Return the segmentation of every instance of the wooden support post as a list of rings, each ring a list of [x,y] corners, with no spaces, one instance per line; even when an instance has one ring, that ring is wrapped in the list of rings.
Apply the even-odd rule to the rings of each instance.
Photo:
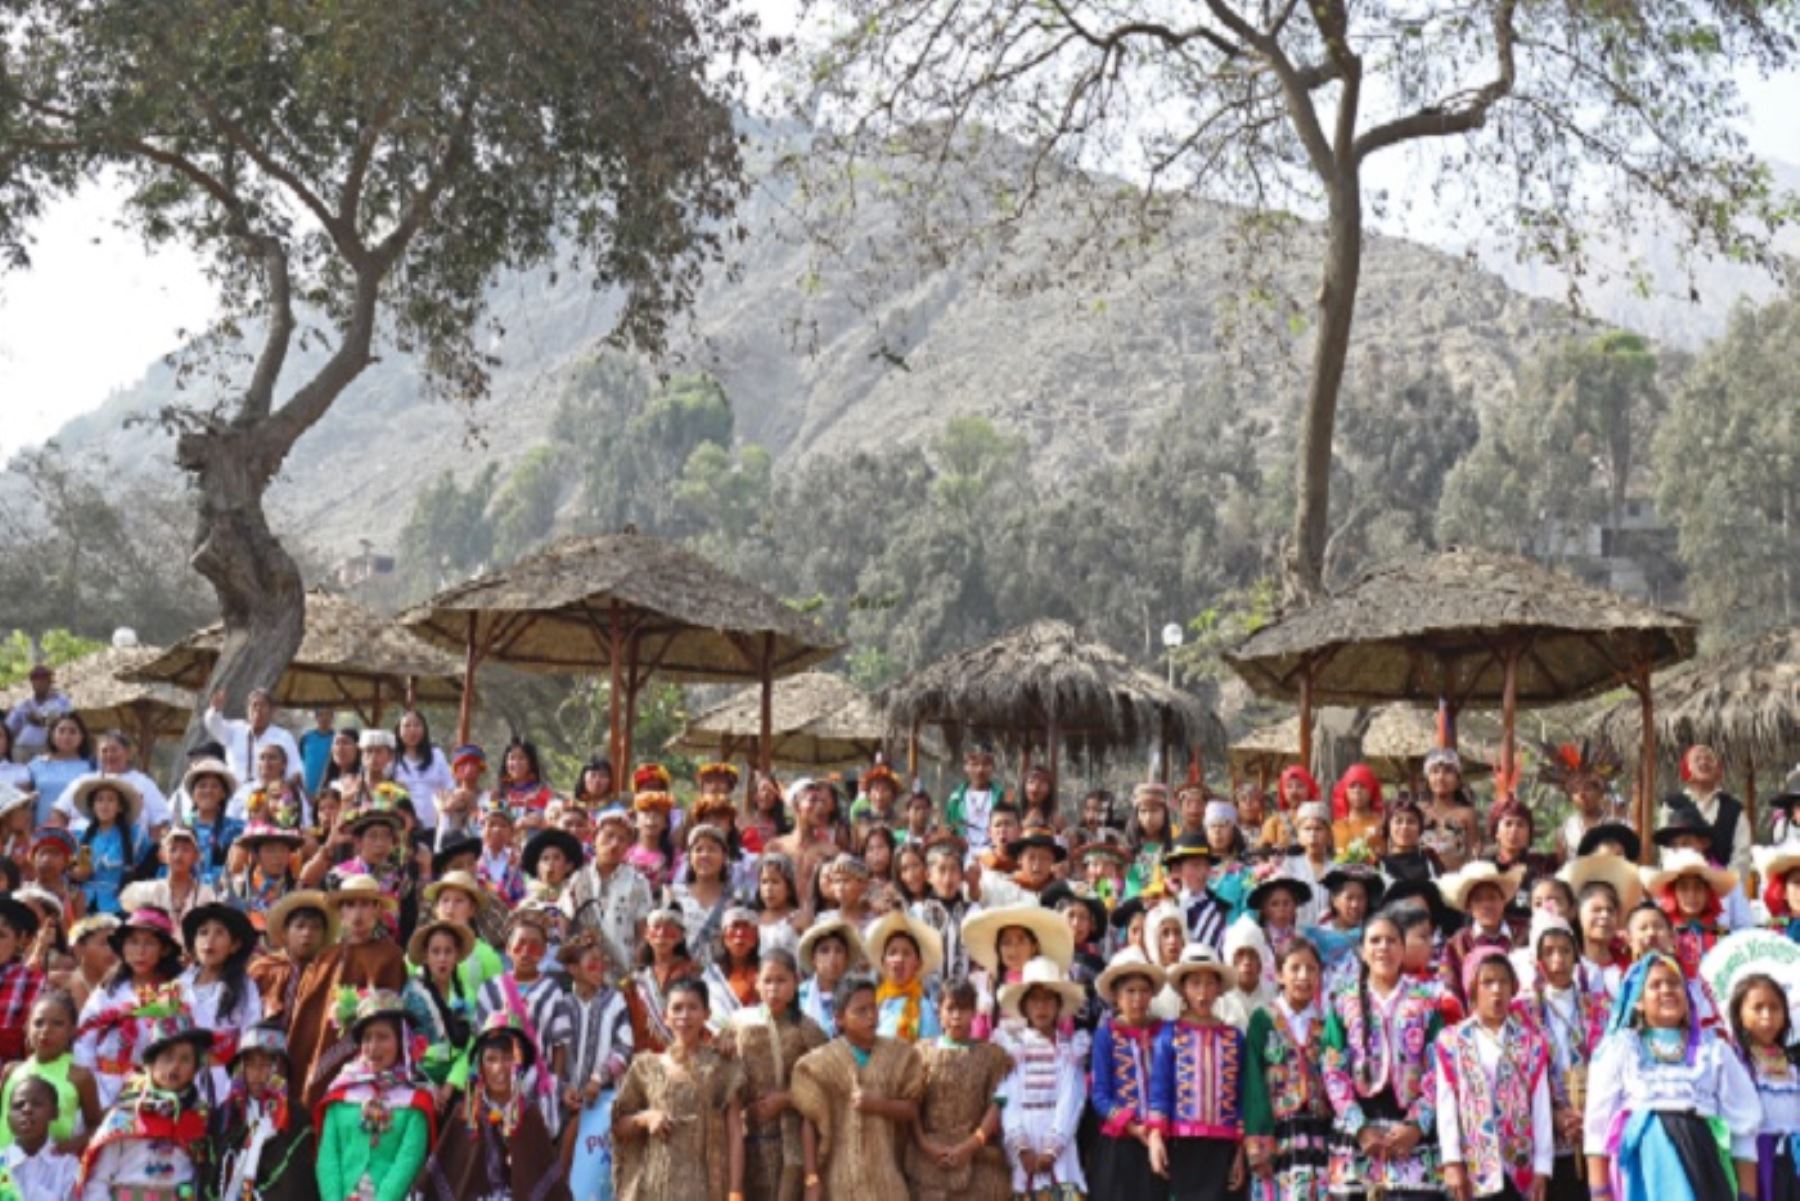
[[[775,635],[771,632],[764,634],[760,666],[759,731],[758,758],[763,771],[770,771],[772,764],[772,700]]]
[[[1639,665],[1633,687],[1639,694],[1642,731],[1641,759],[1638,779],[1637,820],[1641,844],[1640,863],[1647,865],[1651,863],[1651,849],[1653,845],[1656,774],[1656,736],[1654,726],[1654,708],[1650,666],[1647,662]]]
[[[1745,772],[1745,798],[1746,816],[1750,826],[1753,843],[1758,838],[1757,822],[1756,769],[1754,755],[1748,757]],[[1752,891],[1749,895],[1757,895]]]
[[[624,687],[623,678],[623,659],[624,655],[618,601],[609,601],[609,707],[609,750],[618,778],[629,783],[633,775],[632,765],[626,761],[626,749],[621,738],[621,717]]]
[[[1311,662],[1304,666],[1300,680],[1298,748],[1299,765],[1310,774],[1312,765],[1313,709],[1312,699],[1313,683]]]
[[[629,763],[634,752],[633,746],[636,712],[640,683],[638,672],[638,658],[640,646],[640,635],[635,631],[626,641],[626,656],[624,712],[621,730],[624,758]]]
[[[910,789],[911,781],[918,778],[919,770],[919,749],[921,722],[920,717],[915,717],[910,725],[908,738],[907,755],[908,786]]]
[[[374,682],[374,688],[372,704],[372,724],[377,728],[381,727],[383,710],[383,681],[377,677]]]
[[[1059,766],[1059,747],[1060,737],[1058,724],[1053,716],[1048,725],[1046,735],[1047,743],[1046,750],[1047,764],[1051,779],[1053,794],[1053,804],[1060,804],[1060,798],[1055,795],[1061,790],[1058,776]],[[1023,779],[1021,785],[1021,797],[1023,788]]]
[[[1502,706],[1502,729],[1501,768],[1506,790],[1511,791],[1516,787],[1516,748],[1517,668],[1522,649],[1515,642],[1507,646],[1504,654]]]
[[[474,679],[479,660],[477,637],[477,615],[471,612],[467,617],[467,631],[465,651],[465,665],[462,692],[459,703],[458,736],[458,746],[470,743],[473,708],[475,694]]]

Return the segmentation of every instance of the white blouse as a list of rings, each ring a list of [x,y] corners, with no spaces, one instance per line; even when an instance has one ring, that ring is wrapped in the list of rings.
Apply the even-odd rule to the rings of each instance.
[[[1762,1127],[1763,1113],[1756,1086],[1746,1066],[1722,1039],[1710,1031],[1702,1031],[1692,1063],[1663,1064],[1650,1057],[1636,1028],[1610,1033],[1599,1045],[1589,1070],[1584,1130],[1585,1155],[1605,1157],[1610,1129],[1619,1110],[1635,1113],[1643,1111],[1686,1112],[1723,1118],[1730,1135],[1733,1159],[1754,1161],[1757,1157],[1756,1137]]]
[[[1794,1134],[1800,1131],[1800,1068],[1793,1068],[1786,1080],[1769,1080],[1753,1072],[1763,1112],[1761,1134]]]

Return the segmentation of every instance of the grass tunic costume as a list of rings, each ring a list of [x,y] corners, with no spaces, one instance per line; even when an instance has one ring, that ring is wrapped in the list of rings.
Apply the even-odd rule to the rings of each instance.
[[[912,1044],[880,1037],[866,1054],[841,1037],[802,1058],[794,1070],[791,1089],[796,1109],[818,1130],[817,1160],[825,1197],[835,1201],[910,1201],[911,1195],[901,1169],[902,1146],[910,1131],[889,1119],[853,1111],[850,1102],[853,1089],[860,1087],[865,1097],[918,1102],[925,1096],[924,1062]]]
[[[800,1201],[804,1176],[799,1114],[790,1107],[770,1123],[760,1123],[749,1112],[749,1107],[764,1096],[789,1089],[793,1068],[803,1056],[827,1044],[828,1038],[815,1022],[806,1017],[771,1016],[764,1005],[738,1011],[718,1038],[719,1050],[741,1063],[744,1075],[744,1193],[747,1201]]]
[[[985,1115],[1011,1072],[1012,1064],[1006,1052],[994,1043],[976,1042],[961,1044],[942,1037],[918,1047],[924,1071],[924,1092],[918,1121],[923,1134],[936,1144],[957,1143],[969,1137]],[[945,1170],[913,1141],[906,1142],[904,1168],[916,1201],[1003,1201],[1010,1196],[1009,1172],[999,1138],[975,1152],[968,1164]]]
[[[724,1201],[728,1191],[727,1109],[744,1091],[744,1069],[709,1046],[700,1046],[683,1062],[669,1053],[640,1053],[632,1062],[620,1086],[613,1110],[616,1201]],[[674,1125],[666,1138],[619,1136],[625,1122],[652,1108],[670,1116]]]

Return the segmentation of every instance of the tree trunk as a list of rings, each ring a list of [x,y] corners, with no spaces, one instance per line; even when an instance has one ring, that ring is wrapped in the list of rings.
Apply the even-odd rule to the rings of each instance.
[[[1362,246],[1362,219],[1359,176],[1354,166],[1340,168],[1330,187],[1327,258],[1319,296],[1319,318],[1308,398],[1299,433],[1295,523],[1285,571],[1285,589],[1289,603],[1310,601],[1323,593],[1325,548],[1328,540],[1329,491],[1335,417],[1345,369],[1359,281]]]
[[[198,495],[192,566],[211,583],[218,598],[226,632],[222,650],[208,686],[200,691],[196,706],[204,710],[214,689],[225,689],[228,713],[239,715],[252,688],[272,688],[300,646],[304,621],[304,586],[297,564],[270,530],[263,509],[264,491],[287,450],[265,431],[225,426],[182,435],[177,446],[177,462],[192,476]]]

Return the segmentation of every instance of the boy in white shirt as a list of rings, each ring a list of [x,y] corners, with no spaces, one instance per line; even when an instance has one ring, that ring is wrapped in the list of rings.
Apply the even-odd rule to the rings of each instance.
[[[37,1077],[24,1077],[14,1086],[7,1121],[14,1140],[0,1155],[1,1183],[8,1179],[22,1198],[65,1198],[73,1195],[80,1162],[75,1156],[58,1153],[54,1144],[48,1137],[50,1124],[58,1116],[59,1104],[55,1089],[49,1082]]]

